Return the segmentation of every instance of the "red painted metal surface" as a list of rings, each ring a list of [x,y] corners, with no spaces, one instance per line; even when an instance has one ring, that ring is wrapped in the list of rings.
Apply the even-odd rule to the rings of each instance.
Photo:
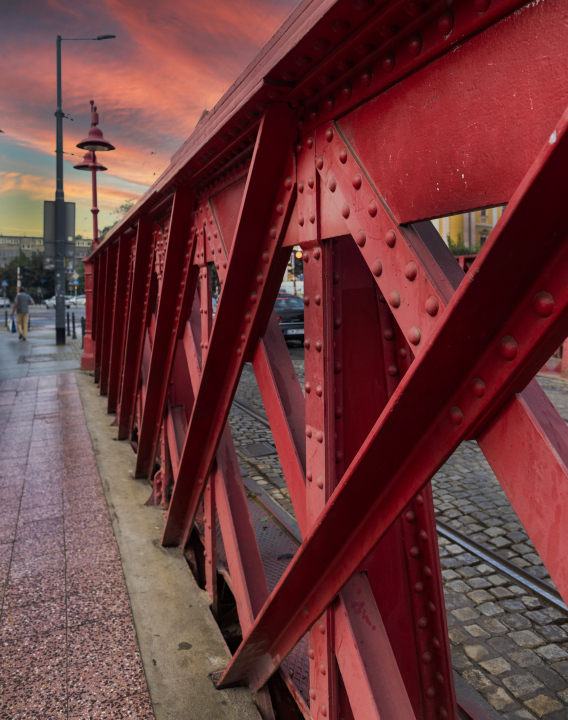
[[[562,594],[568,598],[568,563],[561,535],[568,522],[568,431],[532,377],[568,335],[568,229],[563,210],[568,190],[568,113],[566,4],[555,0],[528,4],[518,0],[465,0],[424,3],[330,0],[303,3],[172,159],[170,167],[86,261],[94,270],[93,303],[87,305],[94,346],[86,342],[84,365],[92,363],[110,411],[117,411],[119,439],[130,439],[137,452],[136,475],[153,479],[152,501],[168,508],[162,543],[195,547],[195,527],[202,547],[202,573],[215,613],[223,624],[218,578],[230,584],[243,638],[220,682],[245,682],[256,691],[265,718],[294,705],[306,718],[457,719],[430,479],[463,439],[477,439]],[[259,508],[246,494],[227,418],[245,361],[252,363],[301,533],[289,563],[275,564],[264,544]],[[303,251],[305,324],[305,384],[302,391],[272,308],[293,245]],[[507,208],[476,261],[456,262],[428,218],[507,202]],[[217,313],[212,317],[212,270],[222,283]]]

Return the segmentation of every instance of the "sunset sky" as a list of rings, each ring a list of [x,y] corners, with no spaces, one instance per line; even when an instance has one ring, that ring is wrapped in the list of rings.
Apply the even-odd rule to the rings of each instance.
[[[192,0],[69,0],[0,0],[2,63],[0,78],[0,191],[0,235],[43,235],[43,201],[55,199],[56,35],[73,38],[112,34],[118,37],[114,40],[62,43],[62,79],[63,111],[72,118],[63,120],[65,201],[76,202],[76,232],[92,238],[90,173],[74,170],[72,166],[82,160],[82,152],[74,146],[88,135],[91,97],[99,108],[101,130],[117,150],[97,156],[109,171],[99,174],[99,228],[117,221],[116,208],[130,198],[138,198],[167,166],[171,156],[192,131],[204,109],[210,109],[291,12],[299,0],[218,0],[211,2]]]

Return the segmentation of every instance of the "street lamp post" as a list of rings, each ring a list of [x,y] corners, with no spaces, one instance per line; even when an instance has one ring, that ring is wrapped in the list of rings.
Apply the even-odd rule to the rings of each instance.
[[[56,345],[65,345],[65,272],[64,261],[67,238],[63,181],[63,123],[61,69],[61,41],[96,41],[115,38],[115,35],[101,35],[95,38],[63,38],[58,35],[56,41],[57,96],[56,125],[56,182],[55,205],[55,285],[56,307]]]
[[[97,184],[96,175],[98,171],[107,171],[106,167],[96,161],[96,151],[107,151],[114,150],[114,146],[104,139],[103,134],[98,126],[99,120],[97,109],[91,99],[91,126],[87,138],[76,145],[78,148],[88,150],[82,162],[74,166],[75,169],[92,172],[92,206],[91,211],[93,215],[93,239],[92,250],[97,249],[99,240],[98,229],[98,219]],[[82,370],[94,370],[94,346],[92,336],[93,308],[92,303],[93,277],[93,262],[84,260],[85,270],[85,297],[86,295],[84,346],[84,351],[81,362]]]

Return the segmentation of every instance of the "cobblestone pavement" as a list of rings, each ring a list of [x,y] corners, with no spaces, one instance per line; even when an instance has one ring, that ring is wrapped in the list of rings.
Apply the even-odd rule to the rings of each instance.
[[[457,544],[440,537],[439,543],[452,657],[455,670],[507,720],[568,720],[568,615],[548,606],[524,588],[518,586]],[[536,576],[552,584],[548,573],[477,444],[473,442],[464,442],[435,476],[432,482],[436,517]],[[233,405],[230,422],[241,465],[283,508],[294,515],[277,453],[254,458],[247,454],[247,446],[258,443],[274,444],[268,427]],[[264,410],[251,365],[246,365],[236,397],[265,418]],[[568,422],[568,382],[544,375],[539,382],[564,419]],[[302,386],[304,379],[303,360],[294,357],[293,362]]]
[[[0,521],[0,719],[13,720],[28,718],[63,718],[70,720],[135,718],[145,720],[154,718],[138,647],[122,568],[74,375],[66,375],[0,380],[0,496],[3,500]]]

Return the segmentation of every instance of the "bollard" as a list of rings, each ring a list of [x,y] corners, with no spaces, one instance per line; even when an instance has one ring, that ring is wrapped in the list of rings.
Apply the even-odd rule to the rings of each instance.
[[[70,329],[70,314],[71,313],[67,312],[67,337],[70,337],[71,334]]]
[[[8,313],[6,309],[5,314],[5,325],[7,329],[9,327],[8,320]]]
[[[86,319],[85,317],[81,317],[82,338],[81,350],[82,349],[84,349],[84,339],[85,335]]]
[[[77,339],[76,331],[75,318],[75,314],[73,311],[72,316],[72,339]]]

